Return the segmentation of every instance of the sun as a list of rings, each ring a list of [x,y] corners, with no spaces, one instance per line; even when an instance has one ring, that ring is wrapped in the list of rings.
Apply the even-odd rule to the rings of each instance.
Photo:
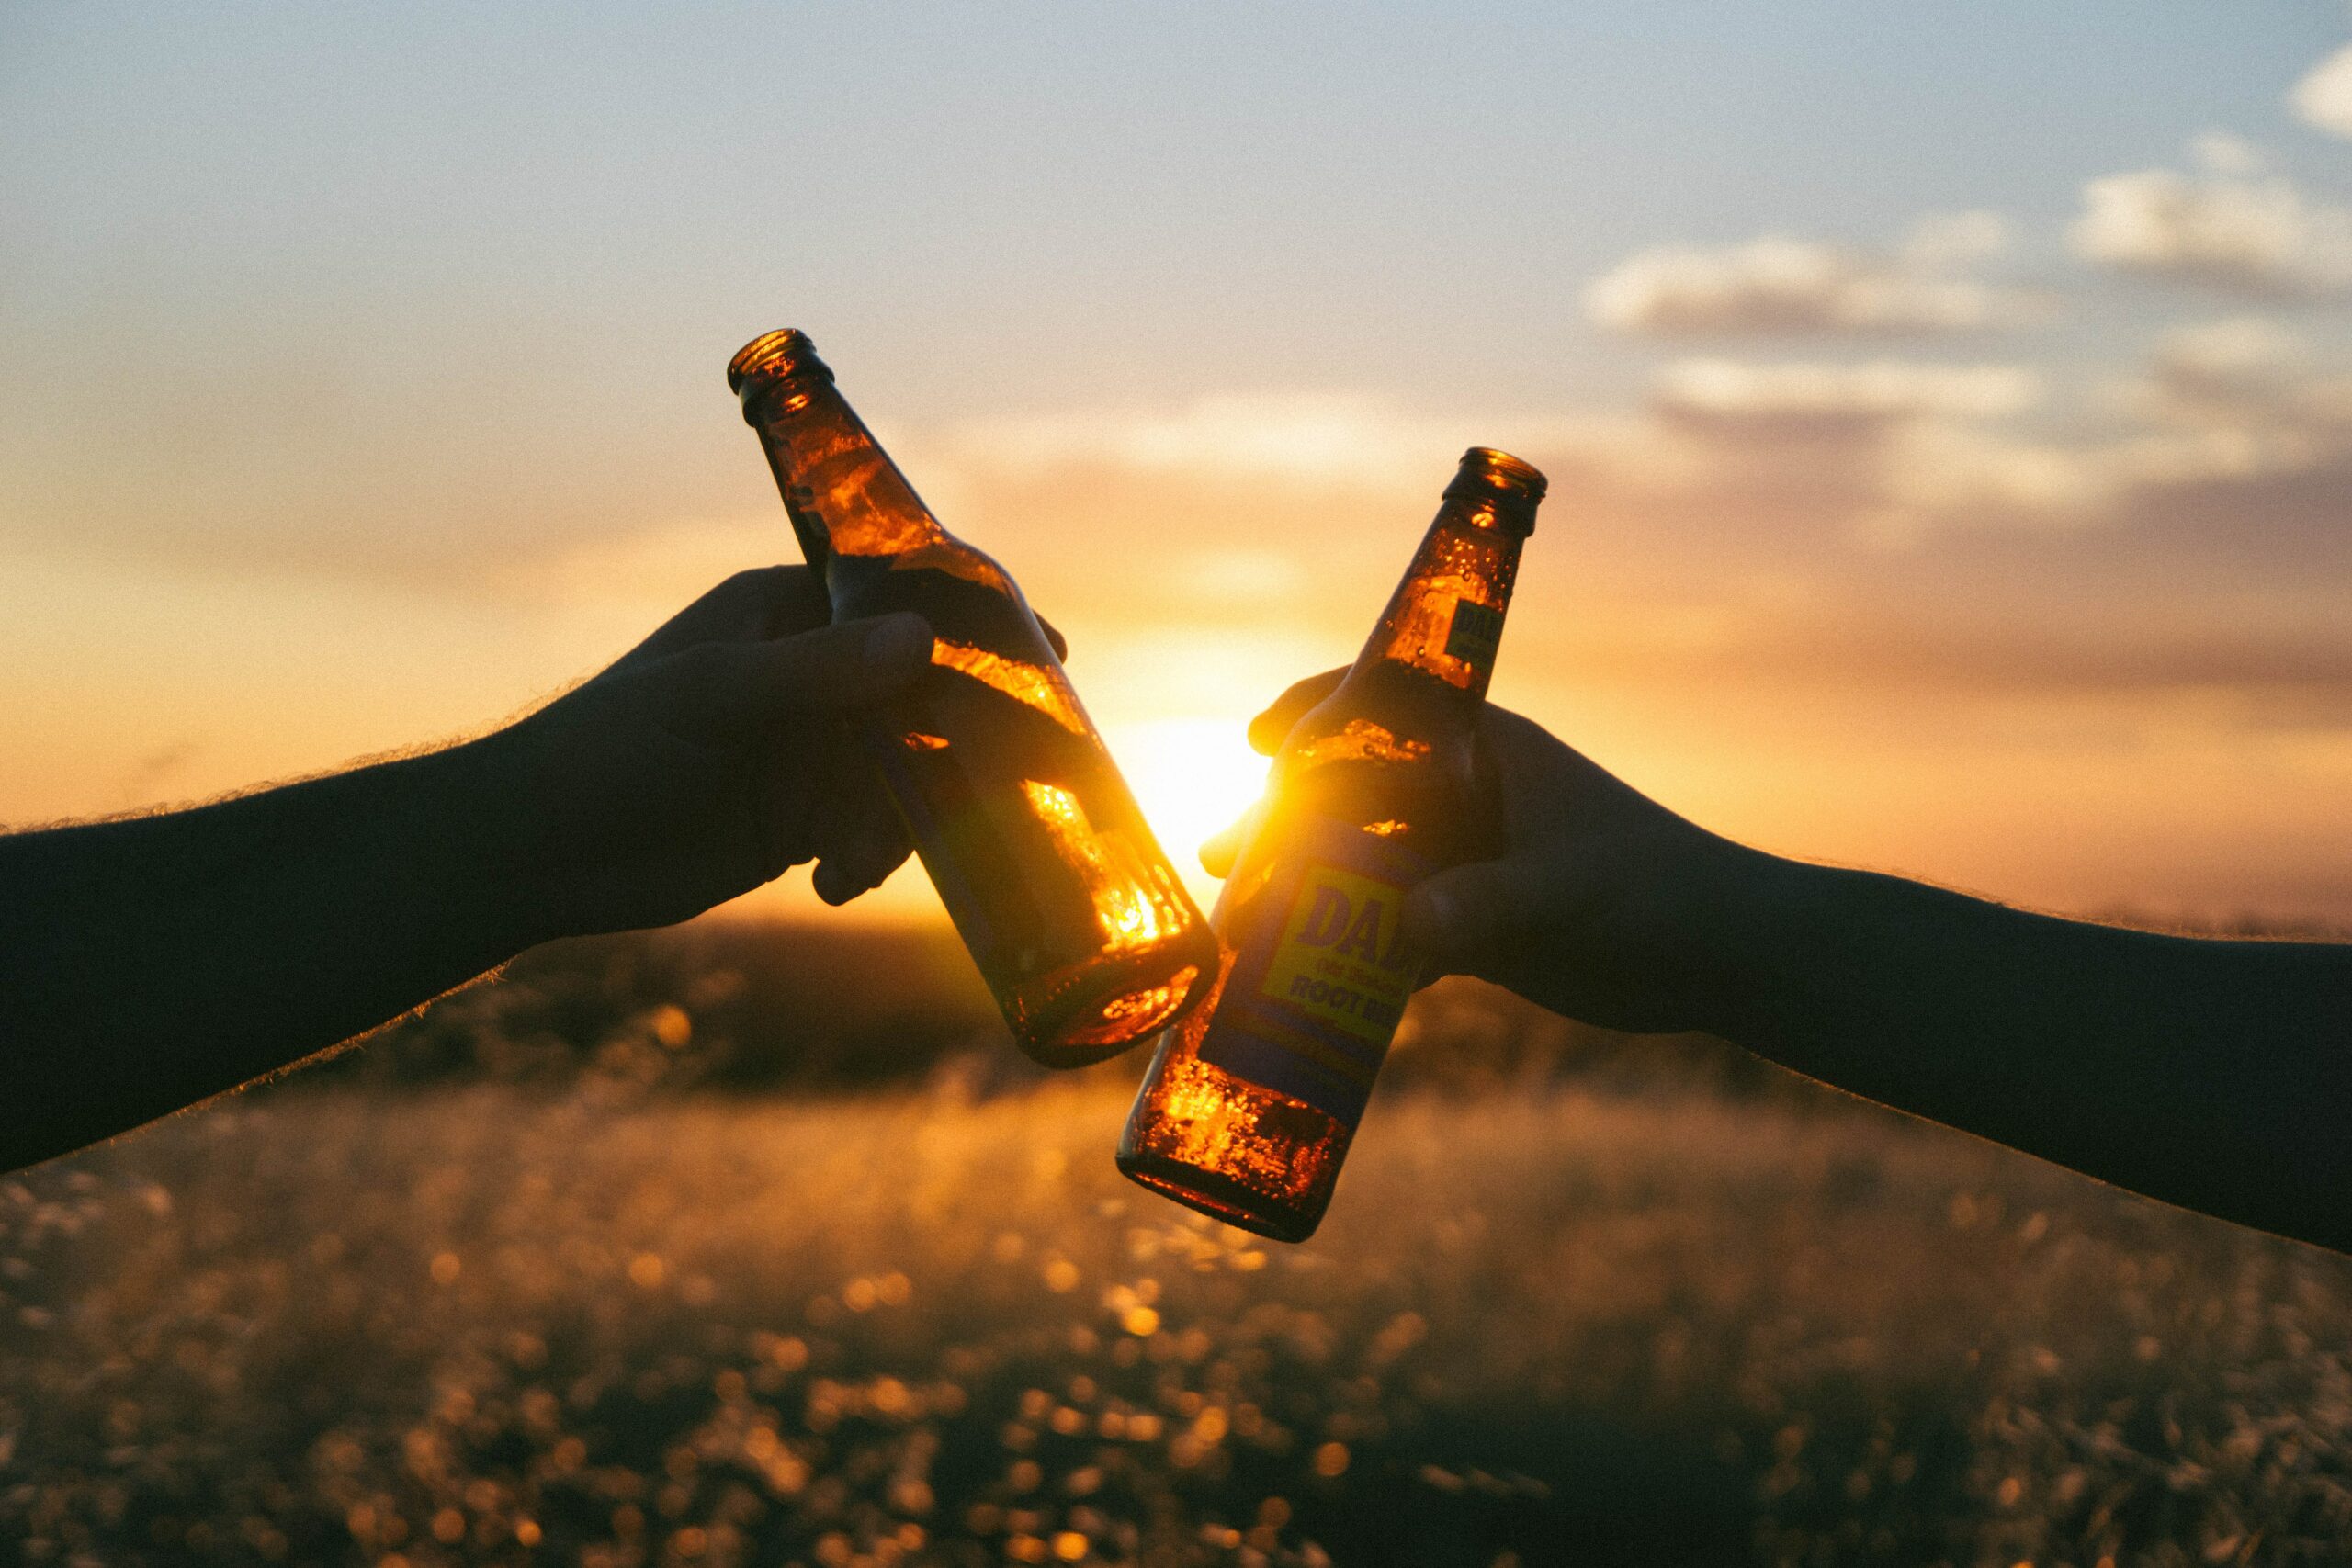
[[[1196,852],[1201,843],[1230,824],[1257,801],[1264,786],[1269,761],[1250,750],[1245,738],[1246,716],[1228,718],[1196,716],[1148,720],[1106,728],[1105,739],[1161,845],[1196,896],[1212,898],[1217,883],[1201,869]]]

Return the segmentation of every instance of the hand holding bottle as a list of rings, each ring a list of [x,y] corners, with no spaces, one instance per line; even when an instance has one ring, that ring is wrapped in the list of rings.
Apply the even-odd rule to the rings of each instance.
[[[1119,1167],[1136,1181],[1232,1224],[1293,1243],[1316,1230],[1423,961],[1402,926],[1407,894],[1434,874],[1491,854],[1501,812],[1477,728],[1523,547],[1547,485],[1540,471],[1495,448],[1464,452],[1434,518],[1356,661],[1284,726],[1274,773],[1213,916],[1223,953],[1212,1000],[1163,1036],[1120,1142]]]
[[[1404,911],[1408,937],[1426,957],[1423,983],[1454,972],[1504,986],[1547,1009],[1599,1025],[1634,1032],[1729,1029],[1745,965],[1738,912],[1778,862],[1707,831],[1642,795],[1527,719],[1488,703],[1477,717],[1479,744],[1494,768],[1502,796],[1505,848],[1500,856],[1438,871],[1412,889]],[[1293,726],[1337,686],[1346,671],[1335,670],[1298,682],[1250,724],[1250,743],[1266,756],[1277,753]],[[1238,826],[1202,849],[1202,863],[1220,877],[1229,871],[1243,829]]]
[[[823,583],[837,622],[917,612],[933,632],[929,670],[881,708],[859,717],[859,742],[1021,1047],[1047,1066],[1079,1066],[1117,1053],[1195,1005],[1218,958],[1216,942],[1155,840],[1059,662],[1060,649],[1002,566],[944,529],[851,408],[805,334],[787,328],[754,338],[729,363],[728,381],[764,450],[804,555]]]
[[[2352,1169],[2343,1157],[2343,1120],[2351,1102],[2352,947],[2337,942],[2200,939],[2052,918],[1894,876],[1792,861],[1734,844],[1655,803],[1522,717],[1487,705],[1477,723],[1505,799],[1502,854],[1436,872],[1411,891],[1403,919],[1427,959],[1423,978],[1448,972],[1478,976],[1562,1014],[1630,1032],[1708,1031],[1811,1077],[2174,1203],[2346,1251],[2352,1245]],[[1334,671],[1296,684],[1251,725],[1251,744],[1270,755],[1341,679]],[[1204,848],[1203,862],[1221,875],[1233,861],[1238,829]]]
[[[834,626],[822,584],[804,568],[779,567],[740,572],[709,592],[598,675],[481,745],[504,761],[525,810],[517,859],[537,872],[535,907],[546,937],[673,923],[773,879],[792,865],[817,859],[814,886],[827,903],[842,903],[881,882],[910,852],[904,832],[865,753],[852,741],[841,716],[903,692],[928,668],[932,632],[919,615],[902,613]]]
[[[831,622],[822,589],[801,569],[771,568],[729,578],[606,670],[514,724],[464,743],[383,759],[198,807],[0,837],[0,1038],[11,1044],[10,1093],[0,1111],[0,1170],[33,1163],[136,1126],[375,1028],[550,938],[678,921],[816,857],[819,892],[838,903],[878,881],[909,852],[868,758],[846,740],[846,718],[911,686],[928,670],[933,630],[916,614]]]

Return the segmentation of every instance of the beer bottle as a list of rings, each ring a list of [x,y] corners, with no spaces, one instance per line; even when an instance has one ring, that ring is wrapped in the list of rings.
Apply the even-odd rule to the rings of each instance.
[[[1017,584],[996,562],[943,528],[840,393],[805,333],[786,329],[758,337],[733,356],[728,380],[763,446],[806,558],[822,573],[836,620],[914,610],[935,632],[932,666],[911,692],[863,723],[863,739],[952,919],[1024,1052],[1048,1066],[1079,1066],[1108,1057],[1176,1019],[1200,999],[1217,960],[1215,937],[1159,846]]]
[[[1304,1241],[1318,1224],[1377,1072],[1418,977],[1418,957],[1400,938],[1405,893],[1431,872],[1500,852],[1498,789],[1475,737],[1521,551],[1547,482],[1537,469],[1499,451],[1474,447],[1464,455],[1439,511],[1378,624],[1340,685],[1294,726],[1272,770],[1269,792],[1213,914],[1222,964],[1206,1003],[1164,1033],[1124,1133],[1117,1163],[1131,1179],[1229,1224],[1282,1240]]]

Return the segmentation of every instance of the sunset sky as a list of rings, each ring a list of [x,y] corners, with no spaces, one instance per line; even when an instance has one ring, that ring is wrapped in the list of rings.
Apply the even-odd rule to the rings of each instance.
[[[1502,446],[1551,473],[1494,690],[1640,786],[1717,829],[1786,853],[1886,867],[2067,911],[2352,919],[2352,10],[2314,3],[1651,4],[10,7],[0,17],[0,821],[13,826],[187,800],[487,726],[600,664],[717,578],[792,549],[772,482],[723,383],[729,355],[766,328],[801,326],[948,526],[1001,558],[1075,644],[1070,671],[1178,857],[1255,788],[1240,723],[1290,679],[1351,655],[1466,444]],[[884,915],[927,906],[913,872],[876,901]],[[800,873],[759,908],[809,908]]]

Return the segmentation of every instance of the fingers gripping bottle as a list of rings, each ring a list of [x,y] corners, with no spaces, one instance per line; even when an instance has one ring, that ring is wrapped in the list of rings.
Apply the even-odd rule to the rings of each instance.
[[[1379,1067],[1418,978],[1418,959],[1400,937],[1402,906],[1408,888],[1434,871],[1499,853],[1500,798],[1475,739],[1521,550],[1547,482],[1534,468],[1497,450],[1472,447],[1377,626],[1340,686],[1295,724],[1273,766],[1267,798],[1213,914],[1223,962],[1207,1003],[1163,1035],[1119,1145],[1118,1166],[1135,1180],[1230,1224],[1284,1241],[1302,1241],[1317,1227]]]
[[[822,573],[837,621],[911,609],[934,629],[932,666],[914,688],[863,724],[867,747],[942,900],[1024,1052],[1051,1067],[1101,1061],[1167,1024],[1200,1000],[1217,961],[1215,939],[1159,846],[1016,583],[991,559],[945,531],[841,395],[806,335],[787,329],[760,336],[733,357],[728,378],[764,447],[806,558]]]

